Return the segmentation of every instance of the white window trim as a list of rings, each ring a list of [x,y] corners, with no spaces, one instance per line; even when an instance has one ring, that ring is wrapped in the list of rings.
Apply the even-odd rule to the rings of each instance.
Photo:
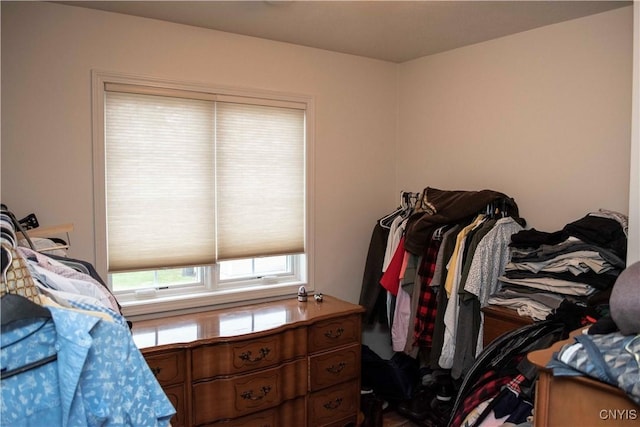
[[[245,303],[249,301],[260,301],[288,296],[295,297],[299,286],[305,286],[309,292],[314,290],[314,179],[315,175],[314,162],[314,147],[315,121],[314,98],[310,96],[270,91],[194,83],[188,83],[145,76],[99,70],[92,70],[92,133],[93,155],[94,216],[95,268],[102,277],[108,277],[107,271],[105,169],[104,154],[105,150],[104,128],[105,83],[124,84],[131,84],[149,87],[159,86],[164,88],[209,93],[232,97],[236,96],[272,99],[276,102],[287,102],[302,103],[306,105],[306,146],[305,150],[306,172],[305,230],[306,234],[306,281],[247,288],[204,290],[200,292],[190,292],[180,295],[170,294],[139,300],[130,300],[121,302],[123,313],[126,317],[137,316],[155,317],[174,311],[200,310],[207,307]]]

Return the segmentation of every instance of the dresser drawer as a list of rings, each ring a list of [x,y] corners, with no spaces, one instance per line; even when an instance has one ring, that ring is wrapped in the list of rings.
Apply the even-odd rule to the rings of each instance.
[[[206,426],[235,427],[269,427],[292,426],[290,427],[304,426],[306,414],[305,407],[305,398],[301,397],[293,400],[286,401],[280,406],[233,420],[224,420],[211,424],[206,424]]]
[[[304,356],[307,350],[306,345],[306,328],[296,328],[276,334],[254,339],[196,347],[192,352],[192,376],[194,381],[220,376],[231,375],[257,369],[261,369],[277,365],[282,362]]]
[[[319,322],[312,326],[309,331],[309,352],[315,352],[329,349],[352,343],[359,342],[361,333],[361,318],[359,314]]]
[[[345,424],[351,421],[355,423],[359,409],[359,382],[356,380],[350,382],[338,385],[318,392],[312,393],[309,399],[308,416],[308,427],[335,425],[339,422]]]
[[[185,418],[186,412],[186,407],[185,403],[186,401],[185,388],[184,384],[179,384],[177,385],[165,386],[163,389],[166,395],[176,410],[176,414],[170,419],[171,427],[186,427],[187,423]]]
[[[310,390],[313,391],[319,390],[351,379],[358,378],[360,374],[361,350],[360,344],[355,344],[348,347],[328,352],[316,354],[310,357]]]
[[[305,395],[307,391],[307,364],[306,359],[302,358],[292,362],[285,363],[275,368],[265,369],[258,372],[196,383],[193,386],[193,418],[196,425],[246,415],[277,406],[284,401]]]
[[[155,353],[144,356],[147,363],[161,385],[163,386],[182,383],[185,379],[185,372],[186,368],[185,363],[185,353],[182,351],[170,351],[172,352]]]

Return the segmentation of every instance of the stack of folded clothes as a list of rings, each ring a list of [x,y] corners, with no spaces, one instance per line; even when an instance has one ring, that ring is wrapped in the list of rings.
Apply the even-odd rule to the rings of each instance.
[[[520,315],[528,316],[536,320],[544,320],[565,302],[586,306],[593,306],[608,301],[612,286],[625,266],[628,224],[626,215],[616,212],[601,209],[567,225],[561,230],[554,232],[544,232],[533,229],[521,231],[511,236],[510,251],[510,260],[505,269],[505,273],[499,279],[501,289],[489,298],[489,304],[504,306],[517,310]]]

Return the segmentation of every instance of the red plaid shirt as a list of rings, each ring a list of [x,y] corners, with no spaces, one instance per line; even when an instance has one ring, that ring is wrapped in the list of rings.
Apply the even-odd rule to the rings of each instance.
[[[430,286],[436,266],[436,261],[441,242],[442,240],[432,239],[425,251],[419,270],[419,274],[421,278],[421,290],[414,325],[414,346],[431,347],[432,342],[437,310],[437,300],[436,295]]]

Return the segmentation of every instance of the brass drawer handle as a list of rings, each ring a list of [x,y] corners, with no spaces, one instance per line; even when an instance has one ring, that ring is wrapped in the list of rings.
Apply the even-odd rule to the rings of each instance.
[[[264,347],[259,350],[259,355],[252,359],[251,357],[252,353],[252,351],[247,351],[240,354],[239,357],[242,361],[254,363],[260,361],[266,357],[270,352],[269,348]]]
[[[326,403],[323,405],[325,409],[332,410],[334,410],[340,407],[342,403],[343,399],[341,398],[337,398],[332,401],[330,401]]]
[[[333,374],[338,374],[346,367],[346,363],[344,362],[340,362],[337,366],[335,365],[330,365],[332,366],[326,368],[326,371]]]
[[[335,335],[333,331],[334,330],[330,330],[328,331],[324,334],[327,338],[332,339],[336,339],[340,337],[344,332],[344,328],[341,327],[337,329]]]
[[[151,368],[151,370],[155,377],[157,378],[162,369],[163,368],[157,367],[153,367],[155,368]]]
[[[254,396],[253,394],[253,390],[246,391],[241,393],[241,397],[246,400],[253,400],[253,401],[262,399],[271,391],[271,387],[269,386],[264,386],[260,389],[262,393],[262,394]]]

